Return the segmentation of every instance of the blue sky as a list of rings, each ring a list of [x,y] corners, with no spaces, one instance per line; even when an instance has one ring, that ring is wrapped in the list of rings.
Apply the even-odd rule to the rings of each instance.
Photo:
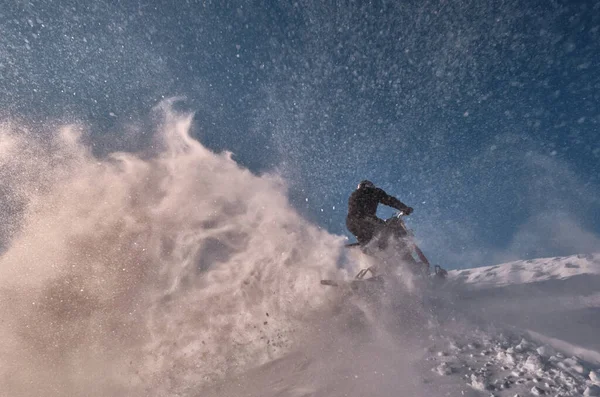
[[[183,2],[33,1],[26,3],[7,2],[0,12],[0,116],[40,123],[81,121],[89,125],[97,152],[143,146],[143,138],[123,137],[123,126],[132,123],[151,125],[149,110],[164,97],[186,96],[181,108],[195,112],[194,134],[212,150],[231,150],[238,162],[256,172],[278,172],[288,181],[292,203],[311,221],[335,233],[343,233],[347,197],[360,179],[368,178],[416,209],[410,221],[431,261],[451,267],[482,265],[516,257],[552,256],[599,250],[600,218],[600,3],[591,1],[392,1],[282,2]]]

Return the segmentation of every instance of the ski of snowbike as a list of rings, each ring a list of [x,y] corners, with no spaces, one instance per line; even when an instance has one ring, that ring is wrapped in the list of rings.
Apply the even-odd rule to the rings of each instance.
[[[384,279],[383,275],[374,275],[369,278],[363,278],[358,276],[364,271],[369,269],[362,269],[353,280],[341,280],[323,279],[319,281],[321,285],[336,287],[342,287],[349,286],[352,290],[356,290],[360,284],[366,283],[375,285],[376,284],[381,285],[384,283]],[[429,276],[434,277],[440,279],[445,279],[447,275],[447,271],[438,265],[434,266],[434,273]]]
[[[391,235],[402,239],[411,256],[419,266],[427,269],[426,273],[429,274],[429,270],[431,266],[429,261],[424,254],[422,250],[418,247],[414,241],[412,232],[407,228],[402,219],[403,213],[401,212],[387,220],[388,227],[392,231]],[[353,280],[338,281],[325,279],[320,281],[322,285],[337,287],[348,286],[354,290],[358,288],[360,283],[379,284],[383,284],[383,276],[376,274],[375,269],[370,267],[365,269],[360,270]],[[440,279],[445,279],[448,271],[435,264],[433,276]],[[344,245],[347,248],[352,248],[361,247],[360,243],[356,242]],[[373,277],[364,278],[369,272]]]

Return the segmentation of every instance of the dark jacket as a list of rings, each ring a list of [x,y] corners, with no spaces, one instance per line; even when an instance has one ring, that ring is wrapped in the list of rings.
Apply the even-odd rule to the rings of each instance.
[[[363,187],[354,191],[351,195],[348,202],[348,214],[346,220],[346,225],[349,231],[357,238],[358,242],[362,245],[366,244],[385,226],[385,222],[376,216],[377,207],[379,203],[395,208],[399,210],[404,210],[408,208],[406,205],[394,197],[387,194],[384,190],[374,187]]]
[[[359,219],[367,217],[376,217],[377,208],[379,203],[401,210],[404,210],[409,207],[394,197],[389,195],[383,190],[379,188],[364,187],[354,191],[351,195],[348,202],[348,213],[347,218],[355,219]]]

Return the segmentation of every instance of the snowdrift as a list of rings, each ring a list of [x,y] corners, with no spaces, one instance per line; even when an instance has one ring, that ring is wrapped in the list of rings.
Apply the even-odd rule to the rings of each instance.
[[[423,321],[417,322],[410,318],[401,321],[404,331],[413,327],[413,333],[384,330],[371,323],[360,337],[348,331],[348,327],[339,327],[319,344],[309,344],[288,356],[202,391],[198,396],[402,396],[535,396],[540,395],[567,396],[598,395],[600,388],[598,355],[600,295],[600,255],[580,255],[561,258],[546,258],[450,272],[448,282],[440,289],[426,291],[429,296],[423,296]],[[333,330],[324,328],[325,335]]]

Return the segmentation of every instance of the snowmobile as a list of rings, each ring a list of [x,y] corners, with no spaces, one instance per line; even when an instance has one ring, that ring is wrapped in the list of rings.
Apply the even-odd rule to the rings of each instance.
[[[438,265],[435,265],[433,274],[430,274],[431,265],[422,251],[417,245],[414,240],[414,235],[410,229],[405,224],[403,219],[404,213],[401,211],[385,221],[385,226],[380,232],[366,247],[357,242],[346,244],[346,248],[354,249],[359,248],[364,254],[372,256],[376,250],[384,251],[391,243],[399,254],[398,258],[410,266],[411,269],[416,275],[424,277],[432,277],[436,279],[445,279],[447,275],[447,271]],[[364,289],[370,290],[380,288],[383,284],[385,279],[385,275],[377,271],[377,266],[371,266],[360,270],[352,281],[321,280],[321,284],[336,287],[349,286],[351,290],[356,291]]]

